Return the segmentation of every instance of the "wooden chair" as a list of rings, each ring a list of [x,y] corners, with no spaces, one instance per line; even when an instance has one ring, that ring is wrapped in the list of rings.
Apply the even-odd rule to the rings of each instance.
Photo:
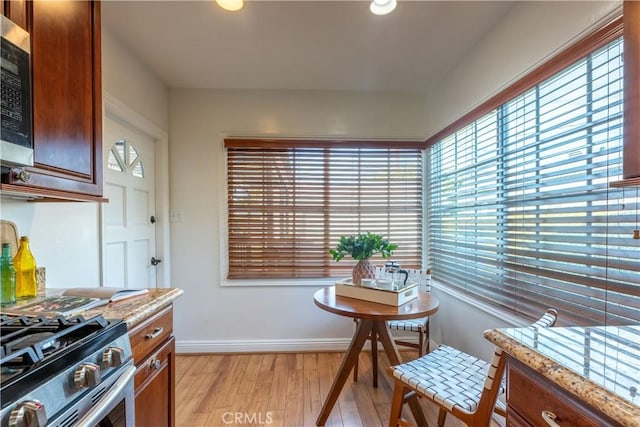
[[[388,322],[389,329],[400,331],[409,331],[418,333],[418,343],[407,341],[400,339],[394,339],[396,344],[416,349],[418,350],[418,357],[422,356],[429,352],[429,317],[418,319],[396,320]]]
[[[429,317],[417,319],[395,320],[386,322],[390,330],[418,332],[418,343],[413,342],[402,339],[394,339],[396,345],[400,345],[416,349],[418,350],[417,358],[429,352]],[[377,337],[368,336],[371,343],[371,351],[373,378],[373,386],[378,387],[377,374],[378,365],[377,360]],[[355,361],[354,368],[354,381],[358,381],[358,360]],[[357,325],[358,319],[354,319]]]
[[[389,426],[406,425],[407,421],[401,419],[402,406],[408,400],[419,396],[427,399],[439,406],[438,426],[442,427],[449,412],[470,427],[489,427],[498,395],[505,391],[502,380],[506,361],[502,349],[496,347],[491,363],[487,363],[475,357],[448,346],[443,345],[424,356],[412,361],[388,368],[388,371],[395,383],[390,416]],[[553,326],[557,318],[557,311],[550,309],[530,327],[537,328]]]

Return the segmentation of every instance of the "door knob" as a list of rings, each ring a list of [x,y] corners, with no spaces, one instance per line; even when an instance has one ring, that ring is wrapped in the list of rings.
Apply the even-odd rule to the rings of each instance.
[[[160,259],[158,259],[154,257],[152,257],[150,261],[153,266],[155,266],[159,264],[162,260]]]
[[[150,218],[150,222],[151,224],[155,224],[157,221],[156,217],[153,214]]]

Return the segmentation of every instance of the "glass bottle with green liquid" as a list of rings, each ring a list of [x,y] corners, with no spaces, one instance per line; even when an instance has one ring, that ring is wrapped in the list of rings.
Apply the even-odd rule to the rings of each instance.
[[[0,265],[0,305],[9,305],[14,304],[16,300],[15,283],[16,275],[11,254],[11,245],[8,243],[3,243],[1,248]]]

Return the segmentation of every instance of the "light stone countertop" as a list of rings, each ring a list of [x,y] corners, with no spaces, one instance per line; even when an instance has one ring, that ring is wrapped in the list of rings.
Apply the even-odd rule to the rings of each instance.
[[[170,304],[177,298],[183,294],[183,290],[178,288],[157,288],[149,289],[148,293],[143,295],[100,306],[82,313],[85,317],[89,317],[102,314],[105,319],[123,319],[127,324],[129,331],[135,325],[139,323],[143,320],[151,316],[162,308]]]
[[[508,328],[492,329],[485,332],[484,336],[514,358],[521,362],[586,403],[625,426],[640,427],[640,325],[615,327],[611,326],[594,327]]]
[[[157,312],[161,309],[170,304],[183,294],[183,290],[178,288],[150,288],[148,293],[95,307],[95,308],[75,313],[88,318],[102,314],[105,319],[120,319],[124,320],[129,329]],[[21,306],[33,303],[37,303],[47,297],[55,297],[60,296],[65,289],[49,288],[35,298],[18,302],[14,305],[9,307],[10,310],[19,310]]]

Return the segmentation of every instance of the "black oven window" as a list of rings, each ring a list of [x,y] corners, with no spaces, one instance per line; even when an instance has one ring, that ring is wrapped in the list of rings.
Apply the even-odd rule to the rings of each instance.
[[[126,409],[125,400],[120,401],[108,415],[102,420],[99,423],[96,427],[126,427]]]

